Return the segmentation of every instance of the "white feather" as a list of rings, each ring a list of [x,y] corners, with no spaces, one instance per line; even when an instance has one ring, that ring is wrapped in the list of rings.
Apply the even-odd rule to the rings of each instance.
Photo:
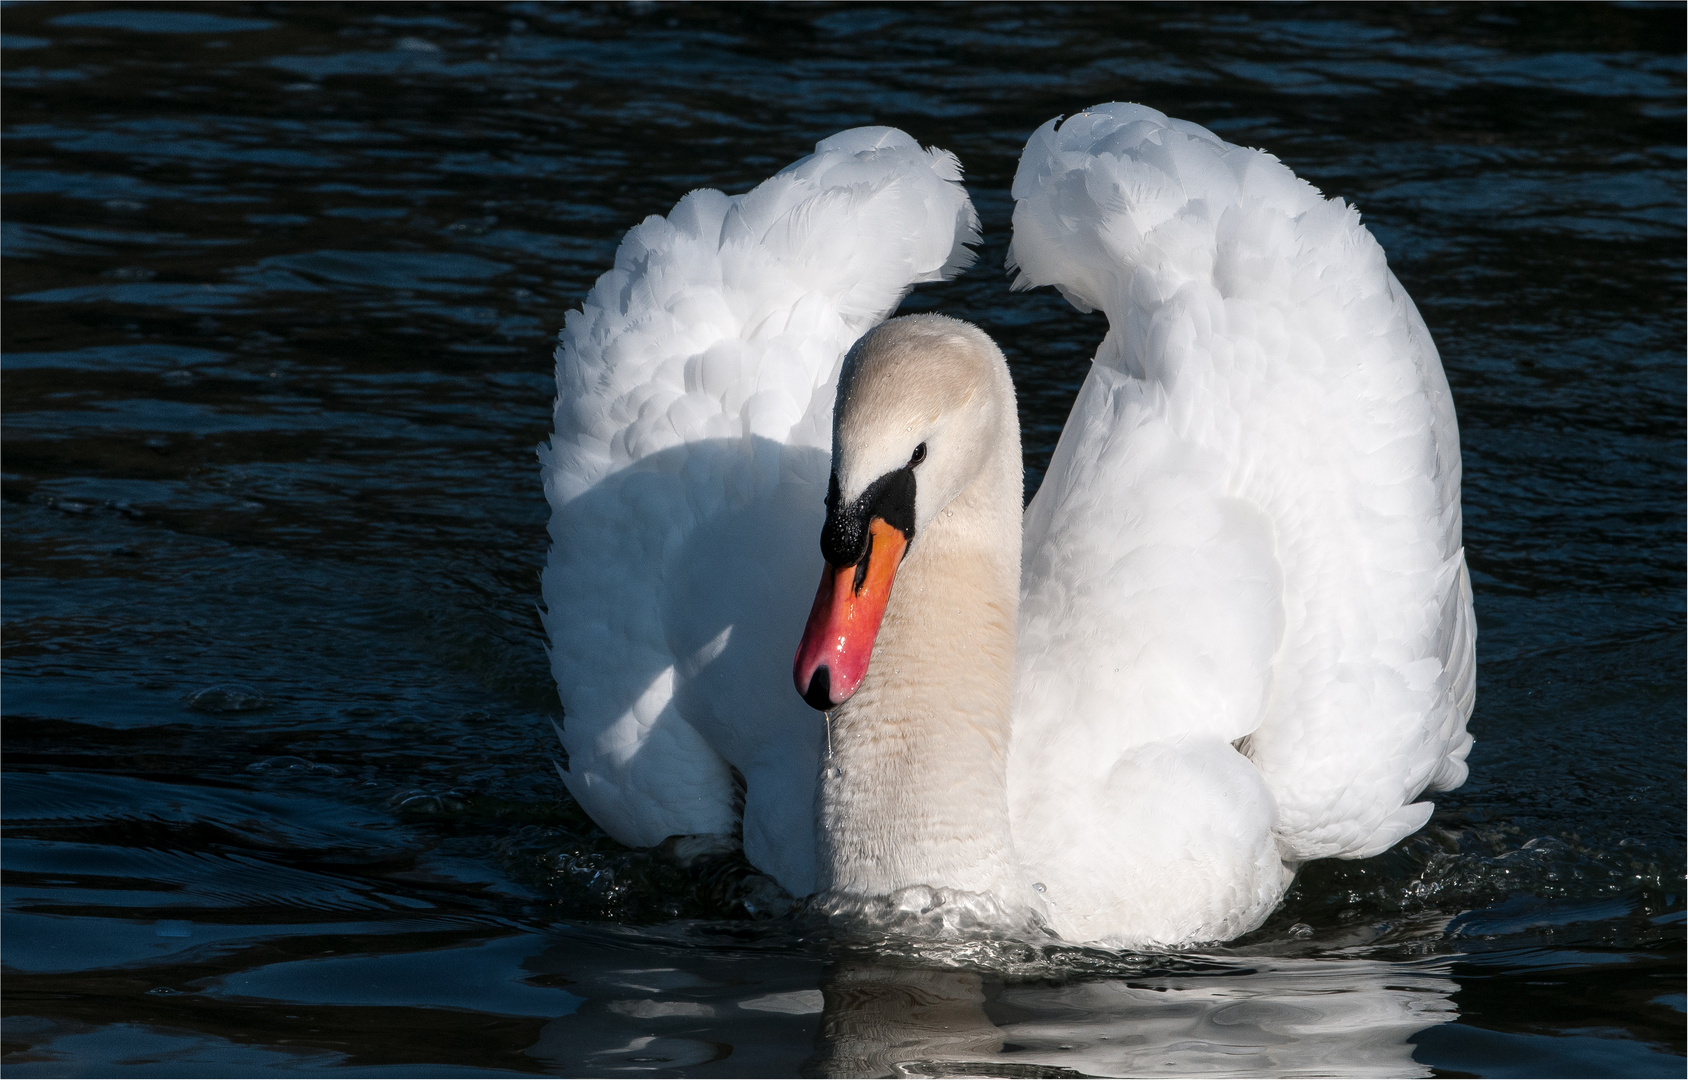
[[[1432,809],[1419,795],[1463,782],[1474,691],[1475,622],[1461,543],[1459,441],[1449,389],[1428,330],[1353,207],[1322,195],[1275,159],[1139,105],[1106,104],[1033,134],[1014,180],[1016,288],[1054,285],[1080,310],[1104,310],[1111,324],[1024,523],[1017,663],[1006,795],[1013,839],[991,854],[1066,938],[1143,946],[1230,937],[1260,924],[1305,859],[1374,855],[1423,825]],[[555,438],[540,452],[553,513],[544,613],[564,707],[569,789],[610,833],[630,845],[734,829],[734,769],[746,780],[742,823],[747,857],[798,895],[815,882],[815,784],[822,723],[791,691],[788,668],[812,593],[840,356],[913,285],[964,269],[977,226],[953,157],[883,127],[846,132],[742,197],[700,190],[634,229],[562,337]],[[949,799],[932,820],[958,820],[956,799],[992,797],[973,776],[939,776],[927,790],[886,795],[910,814]],[[892,680],[978,683],[950,656],[933,672],[913,666],[920,641]],[[890,468],[907,459],[905,424],[854,456]]]
[[[1009,759],[1016,836],[1030,872],[1088,898],[1091,922],[1107,922],[1147,867],[1161,867],[1169,841],[1186,843],[1180,865],[1207,885],[1186,882],[1160,914],[1196,926],[1253,925],[1271,911],[1289,874],[1306,858],[1372,856],[1423,825],[1432,807],[1418,795],[1458,785],[1470,740],[1476,638],[1459,526],[1459,442],[1445,376],[1422,319],[1390,271],[1380,247],[1342,199],[1326,199],[1267,153],[1231,146],[1200,128],[1137,105],[1105,105],[1045,126],[1030,141],[1014,181],[1016,288],[1054,285],[1080,309],[1103,309],[1111,326],[1026,520],[1015,742]],[[1060,823],[1092,819],[1098,800],[1116,800],[1133,814],[1177,810],[1153,834],[1144,827],[1081,838]],[[1244,797],[1202,787],[1244,767],[1263,785]],[[1176,785],[1168,753],[1209,763]],[[1118,910],[1114,926],[1154,926],[1150,914]],[[1212,851],[1238,855],[1203,860],[1190,833],[1208,835]]]
[[[952,276],[970,263],[978,225],[954,157],[890,128],[860,128],[823,140],[813,153],[742,196],[701,189],[631,230],[580,310],[569,314],[558,351],[555,435],[540,452],[551,517],[552,546],[543,585],[552,662],[565,710],[566,783],[577,800],[614,838],[632,845],[652,845],[673,834],[730,833],[738,826],[732,768],[745,777],[743,828],[747,856],[797,895],[810,891],[814,874],[812,803],[821,721],[790,689],[789,665],[810,598],[827,481],[831,412],[839,361],[850,343],[892,311],[912,284]]]

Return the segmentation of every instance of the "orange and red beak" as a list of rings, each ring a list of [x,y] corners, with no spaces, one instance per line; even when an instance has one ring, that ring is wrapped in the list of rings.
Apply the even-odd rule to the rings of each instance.
[[[875,516],[869,524],[867,550],[854,565],[826,565],[794,663],[794,678],[798,691],[812,708],[824,711],[844,702],[854,693],[867,673],[874,645],[891,592],[894,576],[909,543],[904,531]]]
[[[826,711],[844,702],[857,690],[868,671],[876,638],[891,595],[895,574],[913,538],[916,495],[914,468],[924,456],[924,445],[906,467],[891,471],[873,482],[852,503],[844,503],[836,473],[832,478],[826,502],[827,515],[819,543],[827,564],[794,662],[794,679],[798,692],[814,709]]]

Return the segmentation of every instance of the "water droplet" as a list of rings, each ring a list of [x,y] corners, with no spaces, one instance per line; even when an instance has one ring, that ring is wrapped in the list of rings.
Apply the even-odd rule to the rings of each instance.
[[[157,277],[157,272],[149,268],[137,266],[129,266],[110,269],[101,272],[101,277],[109,280],[124,281],[146,281]]]
[[[1037,882],[1032,885],[1035,891],[1041,894],[1046,892],[1046,887],[1044,883],[1041,882]]]
[[[246,768],[250,772],[267,772],[272,771],[299,774],[339,775],[341,770],[335,766],[311,761],[301,757],[284,755],[253,763]]]
[[[1288,931],[1290,937],[1302,939],[1312,937],[1314,933],[1313,929],[1310,925],[1303,923],[1296,923]]]
[[[498,223],[498,218],[494,214],[483,217],[461,219],[448,226],[446,232],[471,236],[483,236]]]
[[[198,691],[189,698],[188,707],[195,711],[207,713],[244,712],[268,708],[272,703],[255,689],[247,685],[238,683],[229,683],[214,686]]]

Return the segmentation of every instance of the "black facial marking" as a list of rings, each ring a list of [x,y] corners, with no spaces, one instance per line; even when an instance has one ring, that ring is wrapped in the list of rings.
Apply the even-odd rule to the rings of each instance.
[[[863,587],[871,559],[872,548],[874,540],[871,529],[868,534],[868,547],[862,558],[857,562],[851,591],[855,595],[859,595]]]
[[[863,565],[869,552],[869,522],[876,517],[899,529],[909,541],[913,541],[916,486],[912,464],[887,474],[874,481],[857,500],[847,506],[841,505],[841,494],[836,474],[831,478],[826,503],[828,512],[820,539],[822,552],[828,563],[836,567]]]

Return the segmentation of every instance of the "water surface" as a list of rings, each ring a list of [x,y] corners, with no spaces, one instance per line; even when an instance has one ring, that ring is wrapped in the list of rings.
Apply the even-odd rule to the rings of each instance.
[[[3,169],[5,1054],[8,1075],[1140,1075],[1682,1075],[1684,1064],[1683,7],[733,7],[221,5],[217,7],[6,6],[2,21]],[[890,123],[959,154],[986,231],[977,268],[906,303],[976,320],[1005,347],[1019,386],[1029,483],[1036,484],[1104,325],[1048,293],[1009,294],[1003,273],[1013,169],[1028,133],[1052,116],[1110,99],[1141,101],[1278,155],[1305,178],[1358,204],[1438,339],[1462,422],[1467,546],[1481,630],[1471,782],[1442,798],[1427,830],[1377,859],[1313,865],[1262,931],[1201,954],[1133,958],[1074,949],[976,954],[838,944],[792,917],[732,858],[690,867],[611,843],[572,806],[550,766],[556,708],[535,611],[547,516],[532,448],[549,432],[553,335],[632,225],[700,185],[740,192],[845,126]]]

